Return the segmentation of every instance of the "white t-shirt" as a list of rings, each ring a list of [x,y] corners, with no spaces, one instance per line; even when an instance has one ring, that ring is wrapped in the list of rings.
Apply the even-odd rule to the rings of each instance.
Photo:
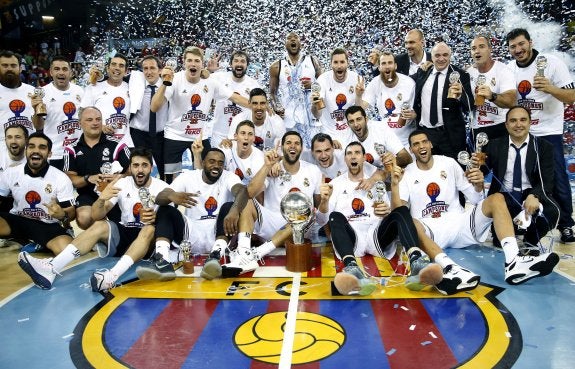
[[[433,167],[429,170],[420,170],[415,162],[407,166],[399,186],[401,199],[409,204],[411,216],[416,219],[441,217],[443,213],[464,213],[464,208],[460,205],[458,191],[463,192],[471,203],[476,204],[483,198],[482,193],[476,192],[472,184],[467,180],[461,167],[454,159],[439,155],[433,155]]]
[[[391,88],[386,87],[380,76],[373,79],[367,86],[362,99],[372,106],[377,108],[382,120],[395,134],[400,140],[403,146],[409,147],[408,139],[409,135],[415,128],[415,122],[412,120],[407,121],[402,128],[398,123],[401,112],[402,106],[405,102],[412,110],[415,94],[415,82],[409,77],[399,73],[397,75],[399,79],[397,84]]]
[[[280,68],[278,92],[283,106],[285,110],[284,120],[287,128],[293,128],[295,124],[308,124],[311,118],[310,103],[311,96],[309,91],[303,91],[300,80],[303,78],[309,78],[312,83],[316,80],[315,76],[316,74],[311,55],[303,55],[295,65],[291,65],[286,59],[280,60]]]
[[[14,161],[11,159],[8,153],[8,149],[4,143],[3,142],[1,146],[0,144],[0,175],[5,170],[10,167],[14,167],[24,163],[27,161],[25,154],[24,155],[20,160]]]
[[[255,125],[255,139],[254,144],[260,151],[268,148],[273,149],[276,143],[280,141],[286,131],[284,122],[279,115],[272,115],[267,114],[263,124],[259,126]],[[233,139],[237,127],[242,121],[247,120],[252,121],[252,111],[248,109],[235,116],[232,120],[226,138]]]
[[[322,175],[319,169],[314,165],[299,159],[300,167],[297,173],[289,175],[289,181],[282,175],[275,177],[266,177],[265,184],[264,200],[265,208],[271,211],[279,213],[281,199],[289,192],[300,191],[309,197],[313,202],[313,195],[321,193],[319,191],[322,179]],[[282,161],[281,164],[282,169],[285,173],[285,168]]]
[[[523,68],[518,66],[516,61],[511,61],[508,65],[514,74],[517,91],[518,105],[531,109],[531,122],[530,133],[536,136],[553,135],[563,134],[564,116],[564,104],[550,94],[537,90],[532,87],[534,78],[537,72],[537,63],[535,59],[529,66]],[[560,88],[573,84],[573,79],[569,72],[569,70],[563,61],[555,56],[550,54],[538,54],[545,56],[548,62],[544,71],[545,77],[549,79],[552,84]]]
[[[130,102],[128,84],[124,81],[118,86],[112,86],[106,80],[93,85],[88,85],[85,89],[81,104],[81,107],[96,106],[102,113],[103,124],[114,127],[114,135],[118,140],[122,140],[126,134],[129,138],[129,128]],[[127,142],[131,142],[131,139]]]
[[[237,142],[233,141],[231,149],[223,149],[225,156],[225,168],[226,170],[236,174],[241,180],[243,184],[247,186],[253,177],[264,164],[264,155],[262,151],[253,147],[250,156],[244,159],[240,158],[237,152]]]
[[[64,147],[73,143],[78,140],[82,133],[78,118],[79,109],[84,92],[82,88],[74,84],[70,83],[69,87],[66,91],[62,91],[56,88],[52,82],[44,87],[45,96],[43,100],[47,108],[47,115],[45,119],[44,133],[51,139],[53,143],[51,159],[62,159],[64,152]]]
[[[14,200],[13,207],[10,211],[10,213],[20,216],[41,221],[47,223],[57,223],[60,221],[51,217],[48,210],[44,204],[49,204],[54,197],[58,203],[69,202],[74,205],[74,189],[71,181],[65,173],[53,167],[49,166],[47,171],[44,177],[39,176],[33,177],[25,173],[25,163],[14,167],[7,168],[0,177],[0,196],[6,197],[11,193]]]
[[[337,140],[341,142],[343,147],[353,139],[353,133],[348,126],[344,111],[351,106],[356,105],[355,93],[355,89],[358,79],[358,74],[354,71],[348,70],[346,78],[344,82],[337,82],[334,78],[333,70],[328,70],[318,77],[317,82],[321,87],[320,95],[324,102],[325,108],[321,110],[320,123],[321,121],[321,132],[329,134],[333,140]]]
[[[31,104],[31,97],[34,92],[34,86],[23,83],[18,87],[13,89],[4,87],[0,83],[0,121],[2,125],[0,132],[0,140],[5,141],[5,128],[12,125],[20,124],[27,128],[30,134],[35,131],[31,118],[35,114]]]
[[[202,174],[203,170],[198,169],[196,170],[183,172],[174,180],[170,186],[174,191],[179,192],[197,193],[199,195],[195,198],[197,205],[190,208],[186,208],[184,213],[192,222],[207,221],[207,227],[211,227],[215,226],[216,219],[219,213],[219,208],[226,202],[234,201],[234,197],[231,191],[233,186],[242,182],[238,176],[231,172],[224,170],[218,180],[213,184],[207,184],[202,178]]]
[[[239,106],[227,99],[218,99],[215,106],[213,123],[212,136],[216,135],[221,138],[225,138],[227,134],[233,118],[234,117],[243,111],[248,109]],[[242,82],[236,82],[233,78],[233,73],[231,72],[221,72],[212,74],[211,77],[215,78],[222,85],[236,93],[244,97],[249,98],[249,94],[252,89],[261,87],[257,81],[251,77],[244,75]]]
[[[137,187],[131,175],[118,180],[114,186],[121,189],[117,196],[109,200],[113,204],[119,204],[121,212],[121,218],[120,223],[126,227],[135,227],[142,228],[145,224],[140,221],[140,212],[142,208],[142,204],[139,195],[139,187]],[[157,178],[151,177],[151,182],[148,188],[148,190],[151,196],[156,197],[161,191],[169,186],[167,183]],[[157,209],[158,205],[154,205],[154,209]]]
[[[495,63],[489,71],[485,73],[480,73],[476,67],[471,66],[467,71],[470,75],[473,96],[475,97],[476,91],[477,77],[481,75],[485,76],[486,83],[492,91],[499,94],[516,88],[512,71],[504,64],[496,60]],[[472,128],[474,129],[491,126],[505,122],[505,117],[508,109],[499,107],[496,104],[485,99],[484,105],[476,107],[476,118],[472,122]]]
[[[384,149],[396,155],[404,148],[403,144],[395,134],[393,129],[383,122],[375,121],[367,121],[368,133],[367,138],[361,143],[365,149],[366,155],[366,161],[380,169],[383,169],[383,165],[380,156],[375,149],[376,144],[383,145]]]
[[[190,142],[194,141],[208,122],[212,100],[228,99],[232,96],[233,91],[218,83],[220,82],[212,77],[206,79],[202,79],[196,83],[190,83],[186,78],[185,71],[181,71],[174,74],[173,85],[166,88],[165,97],[169,103],[168,116],[168,121],[165,127],[165,138],[172,140]]]

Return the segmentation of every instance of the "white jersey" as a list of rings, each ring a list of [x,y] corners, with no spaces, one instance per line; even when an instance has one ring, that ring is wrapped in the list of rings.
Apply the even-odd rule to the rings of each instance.
[[[234,117],[243,111],[249,111],[249,109],[239,106],[224,97],[216,100],[213,123],[212,136],[217,136],[220,142],[222,138],[225,138],[229,130],[230,125]],[[218,82],[218,84],[222,85],[236,93],[244,97],[249,98],[249,95],[252,89],[261,87],[257,81],[251,77],[245,75],[242,81],[238,82],[233,79],[233,72],[221,72],[212,74],[211,77],[215,78]]]
[[[130,105],[129,90],[127,82],[123,82],[118,86],[112,86],[106,80],[93,85],[88,85],[85,89],[81,104],[81,107],[95,106],[101,111],[102,115],[103,124],[114,128],[114,136],[120,140],[127,136],[126,140],[128,140],[129,134],[129,125]],[[131,139],[125,142],[131,143]]]
[[[278,92],[281,102],[285,110],[284,120],[287,128],[293,128],[297,123],[305,125],[309,123],[312,118],[310,107],[310,91],[303,91],[300,79],[307,78],[314,82],[316,74],[311,55],[303,55],[298,62],[294,65],[284,59],[280,61],[280,66]]]
[[[232,96],[233,92],[224,86],[218,84],[218,81],[212,77],[206,79],[202,79],[196,83],[190,83],[186,78],[185,71],[181,71],[174,74],[173,85],[166,88],[165,97],[169,103],[168,116],[168,121],[165,127],[165,138],[177,141],[185,141],[190,142],[194,141],[208,122],[208,117],[213,99],[228,99]]]
[[[53,143],[51,160],[58,159],[62,159],[64,152],[64,146],[72,144],[79,139],[82,133],[78,118],[78,114],[83,95],[83,88],[71,83],[66,91],[62,91],[55,87],[52,82],[44,87],[45,96],[43,100],[47,108],[47,115],[45,119],[44,132],[52,141]]]
[[[0,177],[0,196],[6,197],[11,194],[14,200],[13,207],[10,211],[10,213],[20,216],[41,221],[47,223],[57,223],[60,221],[51,217],[47,208],[44,204],[48,204],[54,199],[59,203],[69,202],[71,206],[74,204],[74,189],[71,181],[65,173],[51,166],[46,167],[44,172],[37,176],[31,176],[25,162],[20,165],[6,169]]]
[[[119,204],[121,212],[121,217],[120,224],[126,227],[135,227],[142,228],[145,224],[140,221],[140,212],[143,207],[139,194],[139,187],[137,187],[132,176],[127,176],[118,180],[114,186],[121,189],[117,196],[109,200],[113,204]],[[169,186],[167,183],[157,178],[151,177],[151,182],[148,188],[149,194],[155,198],[161,191]],[[155,205],[153,209],[157,210],[157,205]]]
[[[380,116],[383,122],[391,129],[400,140],[405,147],[409,147],[408,139],[409,135],[415,128],[415,124],[414,120],[408,120],[402,128],[398,123],[403,103],[408,105],[411,110],[413,107],[415,92],[415,82],[409,77],[402,74],[398,73],[398,83],[392,88],[386,87],[380,76],[373,79],[367,86],[362,99],[373,107],[377,107]]]
[[[241,183],[240,177],[228,171],[224,170],[218,181],[213,184],[206,184],[202,178],[203,169],[183,172],[174,180],[170,186],[175,192],[185,192],[198,194],[195,198],[197,204],[190,208],[186,208],[184,214],[193,222],[200,222],[207,227],[215,227],[215,223],[221,207],[224,203],[234,201],[234,197],[231,191],[233,186]]]
[[[459,202],[459,191],[463,192],[471,203],[476,203],[480,201],[483,193],[477,193],[471,183],[467,180],[461,167],[454,159],[439,155],[433,155],[433,167],[429,170],[420,170],[415,162],[407,166],[399,186],[401,199],[409,204],[411,215],[415,219],[440,217],[445,213],[463,213],[464,209]]]
[[[232,148],[223,149],[225,156],[225,168],[226,170],[236,174],[240,179],[243,184],[247,186],[253,177],[264,164],[264,155],[262,151],[252,148],[251,155],[244,159],[240,158],[237,152],[237,142],[233,141],[232,144]]]
[[[381,161],[381,158],[376,147],[382,145],[384,150],[392,153],[396,155],[404,148],[403,144],[395,134],[393,129],[383,122],[375,121],[368,121],[367,123],[368,133],[367,138],[361,143],[365,149],[366,161],[380,169],[383,169],[383,165]]]
[[[356,232],[357,235],[365,236],[370,226],[374,223],[378,223],[381,219],[374,214],[374,200],[379,198],[380,195],[376,194],[375,189],[365,190],[356,190],[358,183],[349,179],[349,175],[346,173],[337,177],[331,181],[333,191],[329,201],[329,210],[328,214],[334,211],[342,213]],[[390,203],[387,191],[382,195],[384,202]],[[364,179],[370,178],[368,174],[364,172]]]
[[[0,121],[2,125],[0,132],[0,140],[5,141],[5,130],[8,126],[20,124],[27,128],[30,134],[35,131],[31,118],[35,114],[31,104],[31,97],[34,92],[34,87],[23,82],[18,88],[7,88],[0,84]]]
[[[496,60],[495,63],[489,71],[485,73],[480,73],[476,67],[472,66],[466,70],[470,75],[471,84],[473,92],[475,98],[477,86],[477,77],[482,74],[485,78],[486,83],[490,88],[492,92],[499,94],[516,88],[512,71],[504,64]],[[508,109],[499,107],[496,104],[485,99],[483,106],[477,106],[476,118],[472,122],[472,128],[475,129],[500,124],[505,122],[505,117]]]
[[[515,82],[517,90],[518,105],[528,108],[531,112],[531,122],[530,133],[536,136],[555,135],[563,134],[564,116],[564,104],[550,94],[532,88],[534,77],[537,73],[536,60],[526,67],[519,67],[515,61],[511,61],[509,65],[515,77]],[[544,71],[545,77],[549,79],[552,84],[560,88],[566,87],[573,88],[573,80],[565,63],[560,59],[553,55],[547,54],[538,54],[543,55],[547,58],[547,65]]]
[[[14,167],[19,165],[25,163],[27,160],[25,155],[19,160],[16,161],[12,160],[8,153],[8,148],[3,143],[0,147],[0,175],[5,170],[10,167]]]
[[[333,70],[329,70],[318,77],[317,82],[321,86],[320,97],[324,100],[325,108],[321,110],[320,123],[321,121],[321,132],[329,134],[333,140],[338,140],[344,147],[351,141],[354,135],[347,123],[345,116],[345,110],[351,106],[356,105],[355,93],[355,89],[358,79],[358,74],[354,71],[348,70],[346,78],[344,82],[338,82],[334,79]]]
[[[254,144],[259,150],[272,149],[275,147],[276,143],[280,141],[286,131],[284,123],[279,115],[272,115],[266,114],[266,118],[261,126],[255,125],[255,139]],[[252,121],[252,114],[251,110],[246,110],[237,115],[233,118],[226,138],[233,139],[237,127],[242,121],[247,120]]]
[[[265,181],[264,203],[266,209],[279,214],[280,210],[280,203],[282,198],[289,192],[300,191],[309,197],[313,201],[314,194],[319,194],[320,187],[322,179],[322,175],[319,169],[314,165],[299,159],[300,167],[297,173],[287,175],[282,161],[281,168],[284,174],[277,177],[267,177]]]

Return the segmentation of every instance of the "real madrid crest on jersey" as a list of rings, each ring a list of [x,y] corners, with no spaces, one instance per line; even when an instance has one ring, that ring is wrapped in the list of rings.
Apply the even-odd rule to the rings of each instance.
[[[354,94],[354,86],[350,86],[349,91],[350,94]]]
[[[490,82],[491,85],[494,86],[496,85],[496,81],[495,77],[493,77]]]
[[[205,93],[208,93],[209,89],[208,90],[207,84],[206,86],[205,84],[203,89]]]
[[[303,183],[305,187],[309,187],[310,184],[308,178],[305,178]]]
[[[398,93],[397,98],[398,101],[402,101],[403,97],[401,93]]]
[[[373,199],[373,195],[371,190],[370,189],[367,193],[367,197],[371,200]]]
[[[49,194],[51,194],[53,190],[52,187],[52,185],[48,183],[45,188],[45,192]]]
[[[447,174],[446,172],[442,170],[440,173],[440,175],[441,179],[446,180],[447,178]]]

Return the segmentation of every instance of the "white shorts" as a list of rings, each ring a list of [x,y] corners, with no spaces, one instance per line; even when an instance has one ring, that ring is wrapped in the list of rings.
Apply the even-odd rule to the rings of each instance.
[[[442,248],[462,248],[482,243],[487,239],[493,219],[485,216],[481,210],[483,199],[477,205],[461,214],[451,213],[445,214],[438,218],[427,218],[417,219],[425,226],[426,234]]]
[[[183,238],[188,240],[192,246],[192,254],[205,254],[211,252],[215,242],[216,226],[216,219],[210,219],[199,221],[195,221],[184,215],[185,226]]]

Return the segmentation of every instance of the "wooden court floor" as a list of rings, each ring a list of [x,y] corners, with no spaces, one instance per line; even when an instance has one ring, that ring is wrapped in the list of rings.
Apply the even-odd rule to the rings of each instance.
[[[561,255],[561,262],[552,275],[517,286],[508,286],[503,280],[503,254],[490,246],[477,246],[460,250],[447,250],[451,258],[482,275],[482,284],[472,292],[445,297],[432,290],[414,293],[402,287],[404,268],[399,258],[391,262],[371,257],[362,258],[363,265],[382,285],[372,296],[361,298],[339,297],[330,285],[338,264],[329,245],[314,247],[314,268],[306,273],[290,273],[285,270],[285,255],[266,257],[264,265],[254,272],[240,277],[209,281],[197,277],[203,257],[198,256],[195,274],[164,283],[135,280],[133,269],[125,275],[121,285],[104,294],[91,292],[88,281],[93,270],[111,267],[116,259],[98,259],[93,253],[85,256],[58,277],[52,290],[44,291],[34,287],[16,264],[17,246],[0,248],[0,368],[267,368],[521,368],[573,368],[575,349],[573,330],[575,326],[575,276],[574,245],[564,245],[556,241],[552,247]]]

